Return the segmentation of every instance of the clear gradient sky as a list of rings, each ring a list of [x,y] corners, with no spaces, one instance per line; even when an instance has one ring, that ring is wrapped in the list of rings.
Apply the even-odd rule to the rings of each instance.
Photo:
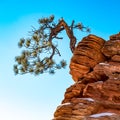
[[[62,17],[70,24],[73,19],[77,22],[81,22],[85,25],[91,27],[91,33],[102,37],[107,40],[110,35],[120,32],[120,0],[31,0],[1,0],[0,3],[0,120],[50,120],[53,118],[53,114],[56,108],[60,103],[64,97],[64,93],[67,88],[74,83],[69,73],[69,65],[70,59],[72,55],[69,49],[69,38],[65,35],[64,39],[60,42],[59,46],[61,50],[62,58],[66,59],[68,64],[66,69],[56,71],[56,75],[51,75],[47,74],[36,76],[38,77],[28,74],[23,76],[19,75],[15,76],[13,71],[14,57],[20,54],[20,50],[17,45],[18,42],[21,37],[27,37],[28,33],[31,29],[32,25],[38,28],[38,22],[37,24],[38,19],[42,17],[46,17],[52,14],[56,15],[56,20],[61,17]]]

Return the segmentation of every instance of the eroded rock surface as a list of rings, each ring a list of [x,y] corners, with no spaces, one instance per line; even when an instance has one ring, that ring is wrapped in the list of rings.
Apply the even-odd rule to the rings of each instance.
[[[85,75],[91,71],[95,66],[97,64],[106,60],[106,59],[102,52],[101,53],[101,48],[102,48],[105,42],[105,40],[101,38],[94,35],[90,35],[86,37],[84,37],[81,41],[81,43],[80,41],[75,49],[73,56],[71,60],[70,67],[70,74],[71,74],[74,81],[78,81],[78,79],[80,79],[84,77],[84,75]],[[79,67],[77,66],[81,66],[81,68]]]
[[[54,119],[52,120],[120,120],[120,33],[115,35],[110,36],[110,40],[106,41],[101,38],[94,35],[90,35],[82,39],[82,41],[78,43],[78,44],[71,59],[70,68],[70,73],[72,77],[75,82],[76,83],[66,89],[65,96],[64,94],[64,99],[61,104],[57,108],[54,114]]]

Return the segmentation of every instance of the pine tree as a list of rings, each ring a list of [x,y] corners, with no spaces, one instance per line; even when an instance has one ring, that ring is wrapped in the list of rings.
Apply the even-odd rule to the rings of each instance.
[[[57,69],[65,68],[66,66],[67,65],[65,60],[62,60],[58,63],[55,62],[54,57],[56,55],[62,56],[61,55],[57,45],[53,40],[54,39],[63,39],[62,37],[58,37],[58,33],[59,33],[64,30],[66,30],[66,32],[70,40],[70,46],[71,52],[74,52],[76,42],[76,38],[74,35],[74,29],[78,29],[81,31],[90,32],[90,30],[89,28],[84,26],[81,23],[75,24],[74,19],[72,22],[70,26],[65,22],[63,18],[58,21],[58,23],[55,23],[54,21],[54,17],[53,15],[47,18],[42,18],[38,20],[39,25],[40,25],[39,29],[32,29],[31,33],[31,37],[26,39],[25,38],[21,38],[18,44],[19,48],[24,48],[24,52],[23,50],[21,54],[22,55],[14,57],[17,64],[14,65],[14,70],[15,74],[20,74],[31,73],[37,75],[47,72],[51,73],[49,74],[54,74]]]

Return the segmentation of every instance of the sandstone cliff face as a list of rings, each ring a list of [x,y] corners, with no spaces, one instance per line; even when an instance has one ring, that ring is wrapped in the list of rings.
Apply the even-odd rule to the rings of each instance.
[[[90,35],[82,39],[82,41],[78,43],[78,44],[71,59],[70,68],[70,73],[72,77],[75,82],[75,84],[69,87],[66,91],[64,96],[64,100],[62,102],[60,106],[58,106],[54,114],[54,119],[52,120],[120,120],[120,33],[115,35],[110,36],[110,40],[106,41],[101,38],[94,35]]]
[[[90,35],[86,37],[81,40],[81,42],[79,42],[74,52],[73,56],[71,60],[70,67],[70,74],[71,74],[74,81],[78,81],[78,79],[84,78],[84,76],[88,74],[95,66],[97,64],[101,62],[105,61],[106,58],[104,56],[101,51],[101,49],[103,46],[105,42],[106,41],[101,38],[93,35]]]

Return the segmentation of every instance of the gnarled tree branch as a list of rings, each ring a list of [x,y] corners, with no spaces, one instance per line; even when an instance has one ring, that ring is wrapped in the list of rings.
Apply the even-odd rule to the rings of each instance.
[[[70,48],[72,52],[74,51],[76,42],[76,38],[73,33],[73,26],[74,22],[73,21],[71,27],[68,26],[66,22],[62,19],[61,21],[60,19],[60,21],[55,28],[52,28],[51,31],[49,39],[49,41],[52,41],[52,37],[57,35],[59,32],[65,29],[68,36],[70,40]],[[70,30],[70,28],[71,28],[71,29]]]

